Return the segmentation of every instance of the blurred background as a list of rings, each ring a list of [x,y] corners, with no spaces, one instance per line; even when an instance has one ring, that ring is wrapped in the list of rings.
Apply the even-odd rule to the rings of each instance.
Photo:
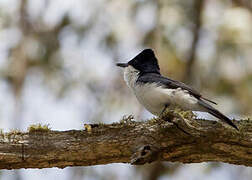
[[[119,121],[123,115],[133,114],[137,120],[148,119],[152,117],[137,101],[124,82],[122,70],[115,66],[115,62],[125,62],[129,60],[145,48],[153,48],[159,60],[162,74],[171,78],[185,82],[199,90],[204,95],[218,103],[218,109],[234,118],[245,118],[252,115],[252,0],[246,0],[113,0],[0,0],[0,127],[6,131],[17,128],[25,131],[29,125],[38,123],[47,124],[54,130],[83,129],[83,124],[100,122],[109,123]],[[247,180],[252,179],[252,168],[219,163],[182,164],[165,162],[141,166],[133,166],[125,164],[115,164],[100,166],[66,168],[62,170],[55,168],[38,170],[34,169],[5,171],[0,171],[0,179],[16,180],[33,179],[54,179],[59,178],[63,180],[71,179],[82,180],[144,179],[148,180],[181,179],[204,179],[211,180],[220,179],[225,180],[232,179]],[[205,114],[199,114],[203,118],[214,119]]]

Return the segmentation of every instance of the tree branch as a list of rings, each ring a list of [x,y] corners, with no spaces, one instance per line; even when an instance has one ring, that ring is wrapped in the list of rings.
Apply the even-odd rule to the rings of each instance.
[[[192,81],[192,77],[193,67],[196,60],[196,53],[197,47],[200,37],[200,32],[202,24],[201,20],[203,11],[204,9],[205,1],[199,0],[195,0],[194,3],[192,20],[194,24],[194,27],[192,31],[193,35],[193,39],[191,47],[191,49],[189,52],[186,67],[186,71],[184,77],[184,81],[186,82],[190,82]]]
[[[195,120],[193,116],[189,112],[169,113],[164,118],[175,123],[171,123],[160,119],[153,119],[147,122],[135,122],[131,120],[131,117],[125,118],[119,123],[107,124],[99,124],[85,125],[86,130],[53,131],[41,128],[36,128],[24,133],[20,132],[1,133],[0,140],[0,169],[39,168],[45,168],[56,167],[63,168],[69,166],[87,166],[114,163],[121,163],[142,164],[154,161],[166,161],[187,163],[191,163],[211,161],[217,161],[240,165],[252,166],[252,120],[242,120],[233,122],[240,128],[239,132],[228,126],[214,121],[202,120]]]
[[[252,12],[252,1],[250,0],[232,0],[233,4],[234,4],[241,7],[245,8],[251,12]]]

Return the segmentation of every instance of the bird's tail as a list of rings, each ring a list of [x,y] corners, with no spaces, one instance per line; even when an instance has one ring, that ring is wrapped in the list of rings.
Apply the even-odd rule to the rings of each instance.
[[[202,106],[203,106],[206,111],[212,115],[218,118],[224,122],[228,124],[234,128],[239,131],[238,127],[226,116],[220,112],[216,109],[212,107],[212,106],[201,100],[199,100],[198,103]]]

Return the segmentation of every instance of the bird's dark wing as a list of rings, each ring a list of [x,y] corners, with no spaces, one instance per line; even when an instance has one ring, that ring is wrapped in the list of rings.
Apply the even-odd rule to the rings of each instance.
[[[159,74],[153,73],[149,73],[142,75],[138,78],[137,82],[141,83],[159,83],[161,87],[162,86],[165,86],[166,88],[175,89],[180,88],[184,90],[186,90],[192,95],[198,99],[202,99],[212,103],[214,104],[218,104],[217,103],[206,98],[202,97],[202,95],[198,92],[189,86],[181,82],[164,77]]]
[[[216,103],[203,97],[202,96],[201,94],[187,85],[181,82],[177,81],[164,77],[159,74],[153,73],[149,73],[141,76],[140,75],[137,81],[139,83],[159,83],[161,87],[162,86],[167,88],[174,89],[180,88],[186,90],[192,95],[196,98],[198,99],[198,103],[202,106],[201,107],[205,109],[205,111],[225,122],[231,126],[238,130],[237,126],[227,117],[220,112],[216,109],[211,106],[204,101],[203,100],[216,104]]]

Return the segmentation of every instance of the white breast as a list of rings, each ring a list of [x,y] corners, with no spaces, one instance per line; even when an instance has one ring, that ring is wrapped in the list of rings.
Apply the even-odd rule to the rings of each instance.
[[[134,68],[130,65],[129,66],[125,68],[124,73],[124,79],[128,86],[129,87],[132,89],[133,89],[137,80],[139,76],[139,72],[140,73],[138,70]]]
[[[170,108],[177,106],[185,110],[199,110],[198,104],[198,100],[189,94],[186,90],[182,90],[181,88],[175,89],[166,89],[154,83],[144,84],[140,84],[136,83],[139,73],[136,69],[131,66],[130,66],[126,68],[125,67],[124,78],[127,84],[134,93],[136,96],[139,102],[149,111],[153,114],[156,115],[160,115],[166,104]]]

